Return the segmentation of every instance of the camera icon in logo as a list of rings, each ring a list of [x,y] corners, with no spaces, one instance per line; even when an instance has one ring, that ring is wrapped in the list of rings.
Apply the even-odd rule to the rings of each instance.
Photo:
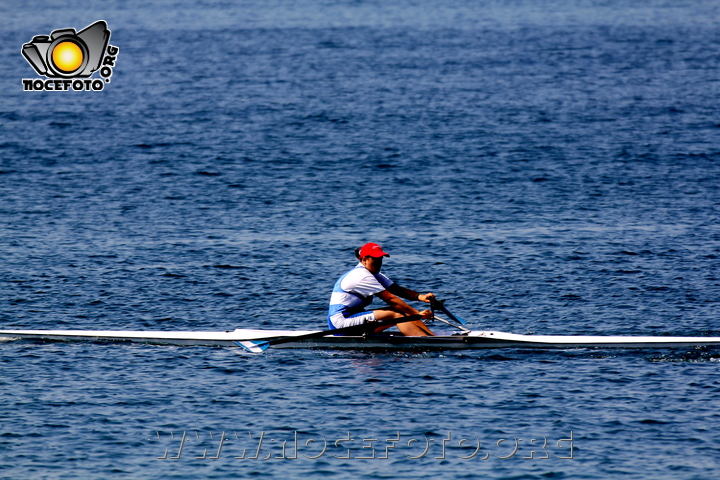
[[[110,32],[105,21],[99,21],[78,32],[71,28],[54,30],[49,36],[41,35],[33,37],[31,42],[23,45],[22,54],[38,74],[51,78],[82,78],[89,77],[100,68],[104,53],[110,38]]]

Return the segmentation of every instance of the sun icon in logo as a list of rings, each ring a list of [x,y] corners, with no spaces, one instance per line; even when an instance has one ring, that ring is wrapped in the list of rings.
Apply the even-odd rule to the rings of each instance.
[[[52,62],[61,72],[69,73],[77,71],[83,65],[84,55],[82,49],[75,42],[69,41],[63,41],[55,46],[52,52]]]

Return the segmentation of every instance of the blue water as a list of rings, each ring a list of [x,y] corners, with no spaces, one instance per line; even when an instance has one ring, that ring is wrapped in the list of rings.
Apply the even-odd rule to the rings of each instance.
[[[718,2],[612,1],[341,1],[199,2],[165,0],[160,2],[29,2],[0,6],[0,326],[5,329],[224,330],[238,328],[322,329],[330,290],[336,278],[354,264],[353,248],[367,241],[377,241],[392,254],[383,270],[398,283],[439,295],[474,328],[520,333],[719,336],[720,262],[720,43]],[[626,351],[599,350],[391,353],[272,350],[261,356],[245,356],[235,349],[6,341],[0,343],[0,479],[275,478],[711,479],[720,467],[720,351],[709,349]],[[105,19],[120,50],[111,80],[102,92],[23,92],[21,79],[37,77],[20,53],[22,44],[59,28],[80,28]]]

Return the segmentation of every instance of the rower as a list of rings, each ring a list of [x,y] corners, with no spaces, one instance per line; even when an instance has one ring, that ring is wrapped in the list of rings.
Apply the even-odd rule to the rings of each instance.
[[[386,276],[380,273],[384,257],[390,257],[377,243],[368,243],[356,250],[356,255],[360,262],[357,266],[342,276],[336,283],[331,296],[328,317],[328,327],[334,329],[355,325],[398,318],[411,315],[420,315],[425,319],[430,319],[434,316],[430,309],[418,311],[401,299],[404,299],[429,303],[435,300],[435,295],[431,293],[422,294],[396,284]],[[421,320],[397,324],[398,329],[404,336],[423,336],[434,335]],[[374,310],[364,310],[371,303],[375,294],[389,306]],[[380,331],[388,327],[375,330]]]

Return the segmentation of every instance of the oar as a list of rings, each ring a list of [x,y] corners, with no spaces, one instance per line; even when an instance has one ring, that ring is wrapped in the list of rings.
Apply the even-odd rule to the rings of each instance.
[[[445,307],[444,309],[444,300],[432,300],[431,303],[431,307],[433,314],[433,320],[439,321],[455,328],[457,328],[465,332],[469,332],[472,331],[459,324],[459,321],[464,321],[462,318],[454,317],[458,319],[458,323],[455,323],[446,320],[435,315],[435,308],[437,307],[443,309],[448,315],[449,313]]]
[[[431,306],[433,309],[437,309],[441,311],[446,315],[452,320],[462,325],[466,325],[468,323],[463,319],[454,315],[444,306],[445,300],[440,300],[436,299],[431,302]]]
[[[441,322],[452,327],[456,328],[465,332],[470,332],[471,330],[461,325],[454,323],[451,322],[436,316],[435,315],[433,319]]]
[[[413,315],[381,321],[373,322],[330,330],[295,336],[283,337],[275,339],[265,340],[255,340],[235,341],[236,344],[253,353],[261,353],[272,345],[287,343],[322,337],[330,335],[343,334],[362,334],[379,328],[422,319],[422,315]]]

